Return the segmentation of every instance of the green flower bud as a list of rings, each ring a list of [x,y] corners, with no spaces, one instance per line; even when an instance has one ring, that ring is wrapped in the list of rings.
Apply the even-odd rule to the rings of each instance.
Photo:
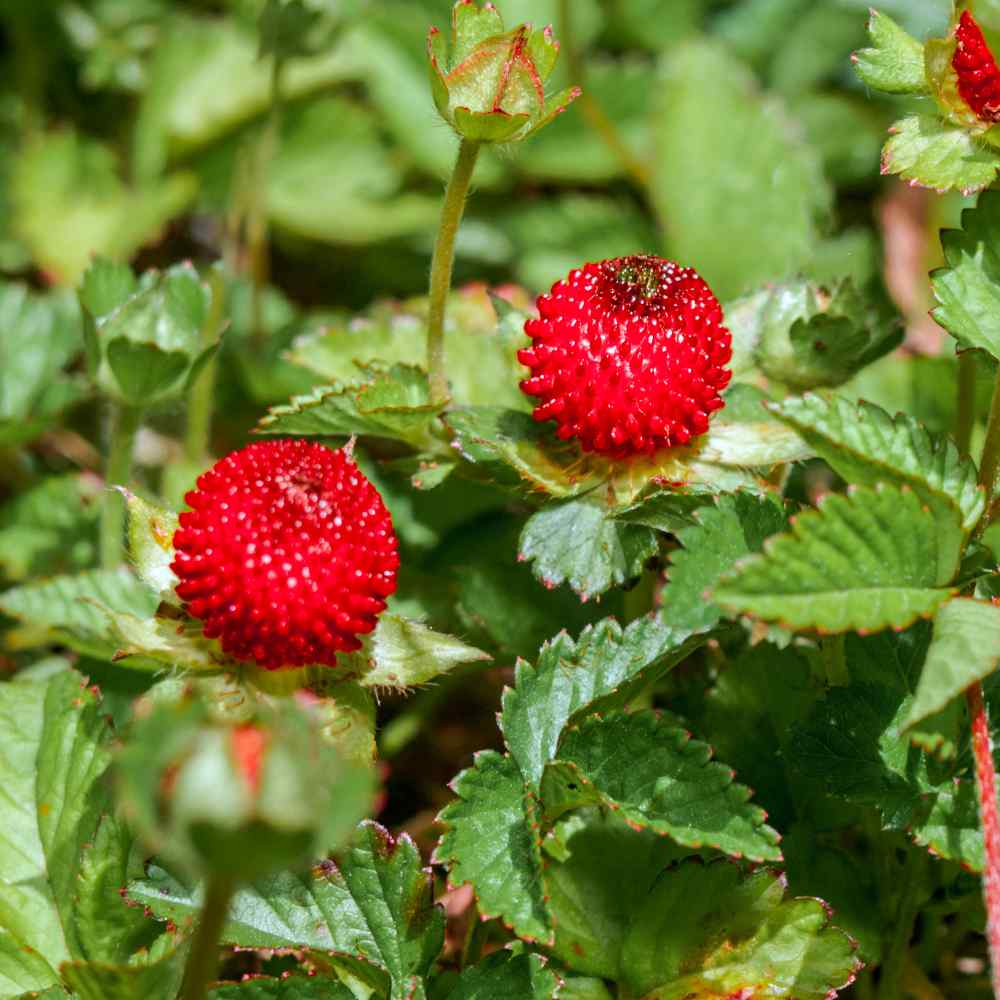
[[[372,769],[344,759],[324,740],[314,717],[289,702],[277,710],[259,709],[252,721],[235,723],[219,718],[200,701],[189,699],[155,705],[149,715],[135,724],[128,744],[118,757],[119,792],[125,814],[152,850],[195,874],[212,874],[238,880],[250,880],[273,871],[303,865],[343,843],[371,805],[373,796]]]
[[[89,368],[101,391],[126,405],[143,407],[176,397],[187,388],[219,345],[204,346],[201,335],[211,306],[211,290],[199,278],[193,266],[187,263],[172,267],[164,272],[148,271],[137,279],[128,266],[97,259],[85,274],[79,295],[82,307]]]
[[[581,92],[578,87],[571,87],[546,99],[543,85],[551,74],[558,56],[559,43],[553,38],[551,28],[536,30],[525,24],[505,33],[502,18],[491,2],[481,8],[472,0],[458,0],[453,9],[450,49],[438,29],[432,27],[428,39],[430,73],[434,100],[440,114],[463,138],[480,143],[520,141],[547,124],[567,107]]]

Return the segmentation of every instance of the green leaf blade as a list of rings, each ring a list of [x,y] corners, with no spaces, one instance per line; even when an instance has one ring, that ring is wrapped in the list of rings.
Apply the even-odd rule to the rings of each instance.
[[[926,78],[923,46],[903,29],[890,16],[872,9],[868,27],[873,46],[858,51],[852,56],[857,74],[865,84],[875,90],[892,94],[925,94],[929,89]]]

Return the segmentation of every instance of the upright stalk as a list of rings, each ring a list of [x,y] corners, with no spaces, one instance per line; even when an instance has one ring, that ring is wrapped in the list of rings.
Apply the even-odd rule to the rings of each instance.
[[[924,858],[918,850],[910,849],[900,876],[903,883],[900,892],[880,975],[878,995],[880,1000],[899,1000],[903,995],[903,979],[919,903],[919,891]]]
[[[956,431],[955,437],[959,450],[962,454],[969,454],[975,417],[976,373],[976,362],[972,351],[965,351],[958,356],[957,404]]]
[[[112,405],[110,445],[105,470],[105,481],[106,491],[101,516],[99,537],[101,564],[104,569],[116,568],[121,561],[124,520],[124,501],[121,495],[110,487],[126,485],[131,473],[135,437],[142,418],[142,408],[117,403]]]
[[[976,533],[981,535],[992,521],[998,473],[1000,473],[1000,382],[994,392],[987,427],[986,436],[980,463],[979,482],[985,488],[986,504],[985,511]]]
[[[456,238],[480,147],[478,143],[462,138],[459,148],[456,163],[446,189],[439,227],[432,260],[430,280],[427,344],[427,366],[431,404],[442,404],[448,399],[449,391],[445,367],[444,329],[447,300],[451,285]]]
[[[192,386],[188,395],[185,455],[191,464],[203,463],[209,453],[209,447],[214,397],[215,378],[217,362],[213,356],[205,365]],[[211,271],[210,284],[212,298],[210,308],[201,332],[201,351],[208,350],[217,342],[221,328],[225,302],[225,284],[220,271],[216,268]]]
[[[204,1000],[217,974],[219,943],[235,887],[229,879],[217,876],[209,879],[198,926],[187,962],[181,995],[184,1000]]]

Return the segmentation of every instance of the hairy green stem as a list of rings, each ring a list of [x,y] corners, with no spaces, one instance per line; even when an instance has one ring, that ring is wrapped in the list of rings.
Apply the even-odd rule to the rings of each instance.
[[[588,124],[614,155],[634,182],[645,191],[649,188],[650,180],[648,168],[630,149],[615,124],[585,86],[585,64],[580,50],[576,44],[573,29],[572,9],[574,0],[560,0],[559,14],[561,42],[567,59],[572,82],[581,87],[580,107]]]
[[[958,355],[958,372],[955,439],[961,454],[969,454],[973,429],[975,421],[976,365],[973,352],[967,351]]]
[[[185,447],[186,458],[193,464],[203,463],[209,454],[217,359],[213,356],[204,366],[191,388],[188,396]],[[212,298],[210,308],[201,332],[201,350],[208,350],[217,342],[222,325],[225,302],[225,282],[218,268],[212,270],[209,280]]]
[[[115,403],[111,416],[111,433],[108,455],[105,467],[105,479],[106,493],[101,514],[100,529],[100,554],[102,567],[108,569],[117,567],[121,563],[124,520],[124,501],[121,495],[111,487],[127,485],[131,472],[135,438],[143,413],[142,408]]]
[[[209,879],[198,925],[186,965],[181,996],[185,1000],[204,1000],[212,983],[216,978],[219,962],[219,943],[235,887],[231,880],[218,876]]]
[[[447,301],[451,285],[456,238],[479,151],[479,144],[462,138],[454,168],[446,190],[432,262],[430,280],[427,343],[427,364],[430,400],[434,404],[442,404],[448,399],[449,391],[445,365],[444,331]]]
[[[901,1000],[903,993],[902,983],[920,900],[920,883],[925,860],[918,850],[909,849],[904,867],[898,877],[902,884],[894,917],[890,925],[890,934],[881,969],[878,994],[879,1000]]]

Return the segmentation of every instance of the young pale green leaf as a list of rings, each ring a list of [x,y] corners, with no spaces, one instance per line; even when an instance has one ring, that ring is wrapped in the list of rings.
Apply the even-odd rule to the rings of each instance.
[[[356,1000],[356,994],[340,980],[323,976],[293,975],[278,979],[255,977],[247,978],[237,984],[228,984],[217,987],[208,993],[209,1000]]]
[[[129,554],[139,577],[161,600],[179,606],[180,602],[173,590],[178,580],[171,567],[174,557],[173,537],[178,527],[178,516],[176,512],[157,507],[123,488],[121,492],[125,499],[128,522],[128,536]]]
[[[475,765],[458,775],[452,786],[458,797],[441,812],[439,819],[445,830],[435,850],[434,861],[449,867],[449,882],[455,886],[470,883],[475,891],[481,916],[499,917],[522,938],[548,943],[552,937],[552,927],[542,884],[542,864],[536,807],[515,760],[492,751],[484,751],[476,755]]]
[[[960,347],[984,349],[995,358],[1000,358],[1000,331],[995,318],[1000,307],[1000,259],[997,248],[997,240],[1000,235],[1000,192],[987,191],[980,196],[975,207],[962,211],[962,229],[941,231],[941,239],[946,265],[932,273],[931,280],[937,305],[932,314],[937,322],[955,337]]]
[[[818,241],[817,220],[828,208],[830,193],[822,175],[818,156],[791,130],[782,104],[762,95],[749,71],[722,44],[691,40],[674,48],[665,60],[655,121],[652,190],[661,217],[669,219],[670,250],[678,259],[697,261],[701,273],[723,299],[800,267],[811,257]],[[717,166],[708,177],[704,168],[709,162]],[[731,209],[737,203],[743,207],[738,214]]]
[[[108,618],[100,606],[144,619],[152,616],[156,609],[158,599],[135,576],[124,570],[97,570],[28,584],[0,593],[0,611],[18,620],[36,633],[36,644],[55,639],[98,658],[109,658],[117,649]]]
[[[632,927],[623,949],[624,978],[633,994],[651,1000],[684,1000],[691,997],[719,998],[754,994],[765,989],[770,996],[801,1000],[823,1000],[850,984],[860,967],[852,940],[839,929],[829,926],[830,915],[820,901],[813,899],[784,899],[784,882],[777,874],[764,869],[745,877],[739,867],[723,860],[707,865],[692,860],[665,871],[634,915]]]
[[[10,997],[29,990],[41,990],[60,981],[56,970],[65,961],[90,958],[88,946],[95,944],[91,922],[78,920],[79,893],[102,892],[89,879],[79,884],[87,844],[92,843],[108,803],[104,777],[111,758],[111,732],[96,695],[75,672],[62,670],[44,681],[28,681],[0,685],[0,739],[6,749],[0,764],[4,796],[0,841],[0,993]],[[115,902],[103,895],[103,905],[111,907]]]
[[[945,122],[937,114],[914,114],[898,121],[891,130],[891,135],[883,150],[882,174],[897,174],[911,183],[941,192],[958,191],[966,195],[973,194],[991,185],[1000,167],[1000,156],[976,142],[976,137],[968,130]]]
[[[153,963],[131,965],[111,965],[94,962],[80,962],[64,963],[60,970],[65,983],[73,992],[74,1000],[175,1000],[183,978],[186,948],[179,948],[169,951]]]
[[[727,611],[777,622],[790,629],[813,629],[826,633],[903,628],[933,613],[953,592],[948,588],[958,568],[963,533],[957,508],[951,517],[934,517],[912,489],[882,486],[851,489],[850,495],[829,494],[820,501],[818,510],[805,512],[793,519],[793,532],[770,539],[761,555],[750,556],[720,580],[712,596]]]
[[[453,636],[437,632],[426,625],[392,614],[382,614],[374,632],[362,639],[363,647],[359,652],[340,656],[338,660],[350,669],[357,668],[360,674],[359,681],[365,687],[403,690],[421,685],[463,664],[490,660],[489,654],[470,646]]]
[[[734,495],[721,495],[715,502],[696,510],[692,516],[693,525],[677,530],[676,535],[683,548],[672,552],[667,586],[661,596],[661,615],[674,626],[690,628],[694,631],[715,626],[722,616],[722,610],[705,596],[724,573],[732,569],[740,558],[760,551],[766,539],[787,529],[788,522],[785,512],[775,500],[742,492]]]
[[[611,618],[587,628],[575,642],[564,631],[542,647],[535,667],[522,660],[517,663],[514,687],[503,692],[500,724],[507,745],[525,780],[537,791],[545,765],[554,758],[564,729],[575,716],[599,709],[624,706],[635,691],[679,663],[707,639],[707,635],[667,626],[657,616],[648,616],[632,622],[625,630]]]
[[[427,975],[443,946],[444,914],[433,902],[430,870],[422,867],[419,850],[406,833],[394,839],[382,826],[367,820],[360,825],[355,841],[332,861],[323,861],[308,874],[282,873],[258,880],[236,892],[222,935],[222,943],[251,948],[293,948],[325,953],[331,962],[358,959],[392,983],[392,1000],[405,1000],[405,985],[413,978]],[[160,869],[151,869],[149,877],[129,885],[129,898],[148,907],[157,918],[183,924],[191,922],[199,912],[200,894]]]
[[[929,90],[926,78],[923,46],[886,14],[872,9],[868,25],[872,46],[856,52],[852,58],[857,74],[865,84],[875,90],[893,94],[925,94]]]
[[[957,598],[946,603],[938,609],[934,622],[934,634],[915,696],[904,726],[909,728],[943,709],[949,702],[963,694],[967,688],[991,674],[1000,662],[1000,607],[991,603],[965,598]]]
[[[985,505],[984,490],[978,485],[975,464],[966,456],[961,455],[949,437],[933,434],[911,417],[900,413],[895,419],[878,406],[863,401],[853,404],[839,397],[827,399],[813,393],[799,398],[790,398],[769,407],[774,414],[797,430],[843,479],[852,484],[870,486],[883,482],[911,487],[924,503],[933,508],[945,505],[960,508],[964,531],[971,531],[979,521]]]
[[[658,540],[654,531],[641,525],[629,524],[612,519],[600,505],[587,499],[572,500],[548,507],[534,514],[525,524],[519,543],[519,559],[530,562],[535,576],[550,590],[566,582],[585,602],[641,575],[646,561],[658,551]]]
[[[467,968],[456,981],[454,986],[446,995],[446,1000],[553,1000],[559,981],[554,973],[546,967],[544,959],[536,954],[524,954],[514,955],[506,951],[498,951],[488,956],[477,965]]]
[[[360,377],[351,383],[340,383],[318,388],[306,395],[295,397],[286,405],[272,408],[257,427],[258,433],[273,435],[340,437],[356,435],[398,440],[421,450],[431,444],[429,426],[444,407],[429,402],[427,376],[414,366],[396,364],[387,369],[370,368],[366,378]]]
[[[601,718],[591,717],[566,731],[557,751],[557,760],[547,766],[541,782],[541,798],[549,821],[568,809],[595,804],[615,811],[632,827],[647,827],[691,848],[711,847],[735,857],[745,857],[755,861],[781,861],[778,833],[765,824],[766,812],[750,802],[751,790],[735,783],[732,768],[713,760],[710,746],[690,739],[690,733],[658,719],[652,711],[634,714],[615,713]]]

